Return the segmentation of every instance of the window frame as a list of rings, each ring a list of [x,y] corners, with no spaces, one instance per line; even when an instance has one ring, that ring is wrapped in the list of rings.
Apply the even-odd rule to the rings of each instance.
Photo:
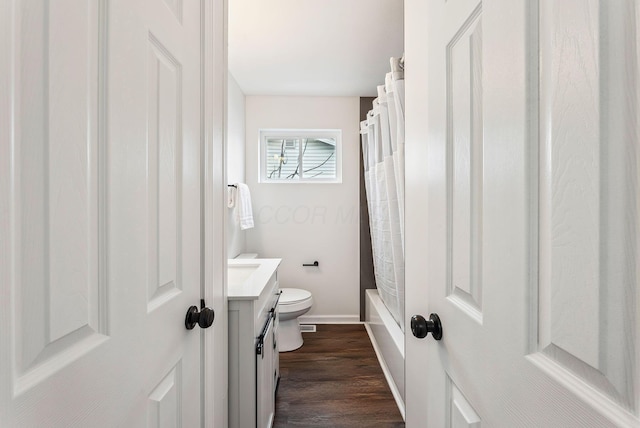
[[[331,184],[342,183],[342,129],[261,129],[259,132],[259,182],[267,184],[269,183],[280,184],[285,183],[296,184]],[[336,176],[331,178],[315,178],[317,177],[303,178],[301,175],[298,179],[268,178],[267,163],[267,153],[268,149],[267,144],[267,139],[324,139],[335,139]],[[303,148],[301,143],[299,147],[299,157],[301,156]]]

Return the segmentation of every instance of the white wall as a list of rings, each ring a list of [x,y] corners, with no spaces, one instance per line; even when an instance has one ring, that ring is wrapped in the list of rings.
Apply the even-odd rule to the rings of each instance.
[[[227,163],[227,182],[230,184],[245,181],[245,96],[233,76],[229,73],[228,87],[227,152],[226,150]],[[246,231],[241,231],[233,218],[234,214],[234,209],[228,209],[227,226],[227,252],[228,258],[233,258],[240,253],[245,251],[246,241]]]
[[[310,322],[359,321],[359,155],[359,97],[286,97],[246,96],[246,179],[252,193],[255,228],[247,231],[247,251],[259,253],[261,257],[278,257],[283,259],[279,273],[280,286],[306,289],[312,292],[315,304],[303,321]],[[342,129],[342,184],[259,183],[259,130],[268,128],[291,129]],[[300,266],[319,260],[319,268]]]

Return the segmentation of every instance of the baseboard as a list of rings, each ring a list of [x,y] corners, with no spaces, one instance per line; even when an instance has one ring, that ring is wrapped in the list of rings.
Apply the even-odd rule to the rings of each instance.
[[[364,324],[360,320],[359,315],[303,315],[297,318],[300,324]]]
[[[381,354],[379,347],[375,338],[368,324],[369,323],[365,323],[365,328],[368,334],[376,355],[380,364],[380,365],[397,405],[403,419],[406,421],[405,409],[405,405],[399,390],[396,385],[392,375]]]

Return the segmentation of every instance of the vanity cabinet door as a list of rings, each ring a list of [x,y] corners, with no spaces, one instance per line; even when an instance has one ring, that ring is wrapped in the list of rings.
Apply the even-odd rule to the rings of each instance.
[[[279,379],[280,378],[279,361],[279,350],[278,337],[279,319],[279,315],[278,306],[276,306],[273,324],[273,373],[274,381],[273,385],[274,405],[275,407],[275,397]]]
[[[257,428],[271,428],[275,411],[274,380],[274,337],[273,333],[274,322],[274,318],[270,318],[268,327],[265,333],[263,350],[261,355],[256,355],[256,364],[257,409]]]

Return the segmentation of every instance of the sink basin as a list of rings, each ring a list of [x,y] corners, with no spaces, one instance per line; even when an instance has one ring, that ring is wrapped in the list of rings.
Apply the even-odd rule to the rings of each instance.
[[[249,265],[228,265],[228,282],[229,286],[239,286],[245,283],[245,281],[261,266],[258,264],[253,264]]]
[[[249,300],[258,299],[265,287],[274,276],[282,259],[229,259],[227,271],[227,298],[233,300]]]

